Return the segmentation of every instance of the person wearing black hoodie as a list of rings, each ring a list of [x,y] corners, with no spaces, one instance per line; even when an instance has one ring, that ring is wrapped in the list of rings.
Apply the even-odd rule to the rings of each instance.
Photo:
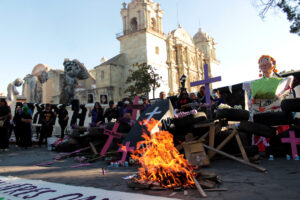
[[[10,107],[7,104],[7,103],[5,99],[0,99],[0,151],[8,151],[9,142],[8,135],[8,130],[11,118],[12,118],[11,111]]]

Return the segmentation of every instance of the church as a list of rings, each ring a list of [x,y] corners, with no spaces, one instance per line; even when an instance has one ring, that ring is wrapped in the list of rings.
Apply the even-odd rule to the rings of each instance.
[[[171,31],[166,35],[163,31],[163,11],[160,5],[150,0],[132,0],[127,6],[126,2],[122,4],[121,14],[123,25],[123,31],[116,36],[120,43],[120,54],[95,67],[96,89],[108,94],[109,99],[119,100],[127,95],[124,92],[127,87],[125,83],[129,75],[129,71],[135,63],[141,64],[146,63],[154,67],[157,73],[162,76],[161,87],[154,92],[157,98],[160,91],[164,91],[169,95],[177,95],[180,85],[180,78],[184,73],[187,77],[186,85],[189,92],[199,91],[199,87],[190,88],[189,83],[195,81],[204,79],[203,64],[208,64],[211,74],[211,63],[218,63],[216,56],[214,39],[205,33],[200,29],[192,38],[188,32],[180,26],[175,30]]]
[[[133,69],[133,65],[145,63],[154,67],[157,74],[162,75],[161,86],[155,92],[156,99],[161,91],[165,91],[169,96],[178,94],[180,86],[180,79],[183,74],[187,76],[186,83],[186,87],[189,92],[194,92],[199,91],[199,86],[190,88],[190,82],[196,81],[204,79],[204,74],[203,65],[208,64],[210,77],[212,63],[217,64],[215,44],[214,39],[200,29],[193,37],[183,28],[179,25],[177,29],[170,31],[166,35],[163,31],[163,16],[164,12],[159,4],[151,0],[133,0],[128,4],[122,3],[121,14],[123,29],[121,33],[116,34],[116,38],[120,43],[120,50],[119,54],[107,60],[102,59],[100,64],[89,71],[90,75],[90,79],[79,82],[79,86],[76,90],[76,95],[82,104],[100,101],[100,97],[106,96],[107,100],[113,100],[116,102],[127,96],[124,92],[128,86],[126,83],[127,78],[130,74],[129,69]],[[51,71],[48,82],[44,83],[43,88],[52,88],[60,91],[62,86],[56,87],[48,85],[63,81],[55,81],[62,79],[62,73]],[[43,103],[58,103],[58,91],[51,92],[43,90]]]

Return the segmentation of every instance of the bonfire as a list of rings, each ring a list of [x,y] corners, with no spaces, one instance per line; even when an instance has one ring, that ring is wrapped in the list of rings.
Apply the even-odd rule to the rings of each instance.
[[[142,136],[144,140],[137,143],[137,150],[133,151],[130,158],[137,160],[142,165],[139,169],[139,173],[135,180],[140,183],[156,185],[165,188],[185,188],[189,187],[194,188],[195,184],[193,177],[197,176],[193,172],[193,167],[175,147],[173,141],[173,135],[167,131],[162,131],[158,129],[155,129],[155,127],[160,126],[159,122],[153,119],[151,119],[146,125],[146,130],[144,130]]]

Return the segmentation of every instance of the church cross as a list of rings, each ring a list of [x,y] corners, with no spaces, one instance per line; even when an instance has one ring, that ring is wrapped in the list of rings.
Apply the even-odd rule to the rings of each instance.
[[[205,85],[205,89],[206,103],[210,105],[209,106],[211,105],[210,95],[210,91],[209,84],[212,84],[210,83],[221,81],[221,76],[210,78],[209,76],[208,69],[208,65],[206,64],[204,64],[204,80],[192,82],[190,84],[191,87],[202,85],[204,84]]]
[[[297,154],[298,156],[297,145],[298,144],[300,144],[300,138],[296,138],[295,136],[295,132],[293,131],[289,131],[289,133],[290,137],[288,138],[283,138],[281,139],[282,143],[289,143],[291,144],[292,156],[294,159]]]
[[[121,147],[121,148],[118,149],[118,152],[123,152],[122,157],[120,161],[123,162],[125,162],[127,155],[128,151],[130,151],[134,150],[134,147],[130,147],[130,141],[129,141],[125,143],[127,144],[126,145]]]
[[[109,136],[106,142],[101,151],[100,155],[103,156],[104,156],[107,151],[113,140],[113,138],[115,138],[120,139],[122,135],[121,134],[117,132],[117,130],[120,124],[119,123],[115,123],[112,130],[105,129],[104,132],[104,134]]]

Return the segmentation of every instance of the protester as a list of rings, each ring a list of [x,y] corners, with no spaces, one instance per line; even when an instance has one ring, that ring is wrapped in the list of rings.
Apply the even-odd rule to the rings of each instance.
[[[200,89],[200,90],[197,95],[198,97],[198,99],[199,103],[203,103],[201,104],[206,103],[208,103],[206,101],[205,86],[201,86]],[[213,102],[213,100],[212,96],[210,96],[211,102]]]
[[[165,100],[166,98],[166,93],[163,91],[161,91],[159,96],[160,100]]]
[[[21,106],[17,106],[14,117],[13,118],[14,128],[14,132],[16,140],[16,145],[19,146],[20,144],[20,136],[22,133],[22,127],[21,123],[22,110]]]
[[[60,138],[62,139],[64,138],[64,134],[66,126],[67,126],[69,117],[68,115],[68,111],[66,110],[66,106],[67,105],[63,104],[62,105],[59,109],[57,115],[58,113],[58,121],[61,128],[61,134]]]
[[[31,113],[32,113],[27,105],[24,105],[22,109],[21,120],[19,126],[20,126],[19,129],[21,130],[20,135],[20,139],[19,146],[24,148],[31,147],[32,145],[32,138],[31,129],[32,117]]]
[[[0,151],[8,151],[9,144],[8,135],[8,129],[10,121],[12,117],[10,108],[7,104],[6,100],[4,99],[0,99]]]
[[[110,100],[112,101],[109,101],[109,109],[108,107],[105,111],[104,118],[107,119],[108,123],[109,122],[113,119],[118,119],[119,117],[119,113],[117,109],[114,104],[114,101]]]
[[[125,132],[129,132],[132,127],[135,123],[136,121],[132,119],[132,116],[130,112],[126,112],[128,113],[125,113],[123,117],[119,118],[119,120],[118,120],[123,131]]]
[[[104,122],[103,109],[99,102],[95,102],[93,109],[89,111],[89,117],[92,117],[91,122],[91,126],[93,127],[97,125],[98,123],[102,122],[102,123]]]
[[[187,105],[192,102],[186,90],[182,90],[179,97],[177,104],[177,108],[178,110],[186,112],[186,111],[190,111],[192,109],[189,107],[184,105]]]
[[[47,140],[47,138],[52,136],[53,126],[55,123],[55,115],[53,111],[51,110],[51,106],[50,104],[46,104],[46,109],[41,114],[42,119],[41,120],[42,125],[40,134],[39,143],[40,148],[41,146],[44,142],[44,140]]]
[[[205,94],[205,86],[201,86],[199,91],[198,94],[197,93],[199,103],[205,103],[206,101],[205,97],[206,99]]]
[[[141,113],[145,112],[150,106],[151,108],[151,103],[150,103],[148,98],[143,98],[143,105],[144,107],[141,111]]]
[[[225,102],[223,98],[222,98],[220,93],[219,90],[215,89],[214,89],[212,93],[212,95],[215,107],[217,107],[221,104],[224,104]]]

